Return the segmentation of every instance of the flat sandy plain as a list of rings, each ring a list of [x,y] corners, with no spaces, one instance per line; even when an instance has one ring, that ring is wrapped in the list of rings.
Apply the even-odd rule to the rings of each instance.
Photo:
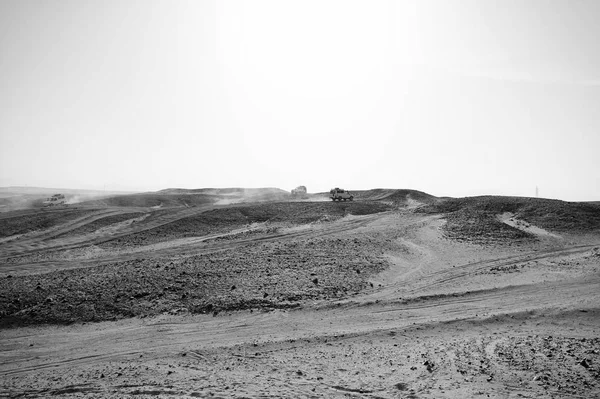
[[[438,198],[412,190],[370,190],[357,192],[355,202],[330,202],[322,194],[296,200],[280,190],[175,190],[115,197],[58,207],[24,209],[0,213],[0,397],[179,398],[469,398],[600,398],[600,204],[508,197]]]

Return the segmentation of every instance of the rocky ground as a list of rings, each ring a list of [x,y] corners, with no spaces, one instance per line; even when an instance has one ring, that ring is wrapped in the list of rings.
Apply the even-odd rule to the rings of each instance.
[[[467,397],[600,397],[600,205],[524,198],[488,197],[441,199],[408,190],[375,190],[356,192],[356,202],[334,203],[315,197],[300,201],[285,199],[281,191],[253,191],[250,203],[238,196],[244,191],[208,189],[197,193],[174,191],[90,203],[61,209],[0,213],[0,396],[14,397],[266,397],[460,398]]]

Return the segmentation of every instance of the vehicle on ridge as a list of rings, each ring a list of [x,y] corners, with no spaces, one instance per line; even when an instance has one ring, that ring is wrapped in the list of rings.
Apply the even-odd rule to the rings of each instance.
[[[342,189],[336,187],[330,190],[330,198],[334,201],[345,201],[350,200],[348,201],[353,201],[354,196],[349,191]]]

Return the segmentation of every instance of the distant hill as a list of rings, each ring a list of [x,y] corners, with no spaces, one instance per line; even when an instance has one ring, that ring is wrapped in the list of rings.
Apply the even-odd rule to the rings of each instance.
[[[288,194],[290,193],[286,191],[278,188],[236,188],[206,188],[192,189],[170,188],[157,191],[156,194],[200,194],[222,196],[237,196],[250,198],[253,197],[276,196]]]
[[[175,207],[184,207],[204,205],[208,204],[225,205],[234,203],[249,202],[278,201],[287,200],[290,196],[289,192],[276,188],[209,188],[191,189],[170,188],[154,192],[140,193],[116,196],[94,200],[83,203],[83,205],[98,206],[143,207],[162,207],[166,208]]]
[[[432,213],[442,213],[456,220],[458,224],[467,225],[474,220],[493,219],[498,215],[508,212],[523,220],[540,227],[553,231],[561,232],[578,231],[600,231],[600,204],[592,202],[570,202],[552,199],[521,197],[497,196],[479,196],[475,197],[453,198],[444,198],[420,209],[421,212]]]
[[[153,192],[131,192],[34,187],[0,187],[0,212],[43,207],[45,199],[55,194],[63,194],[68,204],[73,205],[95,207],[185,207],[209,204],[223,205],[242,202],[283,201],[291,197],[289,192],[276,188],[206,188],[192,189],[170,188]]]
[[[434,196],[417,190],[407,189],[370,189],[372,190],[358,191],[352,191],[356,199],[370,200],[391,201],[397,204],[409,203],[410,201],[414,201],[425,204],[434,203],[438,198]]]
[[[397,205],[408,205],[413,203],[430,204],[437,202],[438,198],[432,195],[417,190],[407,189],[389,189],[375,188],[377,189],[361,190],[349,190],[354,196],[354,200],[363,201],[380,201],[391,202]],[[322,192],[314,195],[317,196],[328,197],[330,192]]]
[[[195,206],[215,203],[219,198],[211,195],[195,194],[166,194],[158,192],[150,192],[148,193],[140,193],[107,197],[86,201],[80,204],[84,206],[103,207],[162,207],[166,208],[179,207]]]
[[[135,192],[133,191],[113,191],[99,190],[77,189],[60,188],[32,187],[12,186],[10,187],[0,187],[0,197],[22,195],[35,195],[48,196],[59,193],[64,194],[77,195],[98,196],[117,195],[130,194]]]
[[[42,207],[45,199],[55,194],[64,194],[67,204],[73,204],[95,199],[128,194],[132,192],[75,189],[55,188],[33,187],[0,187],[0,212]]]

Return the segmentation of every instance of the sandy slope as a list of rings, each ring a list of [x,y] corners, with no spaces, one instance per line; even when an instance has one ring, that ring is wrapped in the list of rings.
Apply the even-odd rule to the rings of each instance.
[[[289,245],[361,240],[363,253],[385,260],[388,267],[379,274],[368,275],[366,289],[339,298],[304,300],[297,309],[260,309],[192,315],[185,309],[151,317],[58,326],[33,326],[0,330],[0,395],[11,397],[69,396],[73,397],[275,397],[429,398],[504,397],[600,397],[600,236],[593,233],[553,233],[529,224],[528,233],[539,235],[535,241],[482,246],[446,238],[443,229],[446,222],[442,216],[399,210],[295,226],[284,226],[247,235],[238,230],[228,239],[215,239],[224,235],[170,240],[141,247],[114,249],[90,258],[57,259],[47,255],[0,266],[0,273],[18,273],[20,268],[36,274],[46,267],[69,268],[113,262],[117,259],[171,259],[217,253],[224,257],[255,249],[253,257],[260,262],[266,243]],[[73,237],[53,238],[40,232],[38,248],[53,246],[75,248]],[[32,235],[21,248],[16,241],[2,248],[8,255],[36,253]],[[174,216],[162,216],[152,226],[164,224]],[[185,210],[177,218],[199,210]],[[98,238],[91,234],[86,243]],[[78,220],[72,228],[82,227]]]

